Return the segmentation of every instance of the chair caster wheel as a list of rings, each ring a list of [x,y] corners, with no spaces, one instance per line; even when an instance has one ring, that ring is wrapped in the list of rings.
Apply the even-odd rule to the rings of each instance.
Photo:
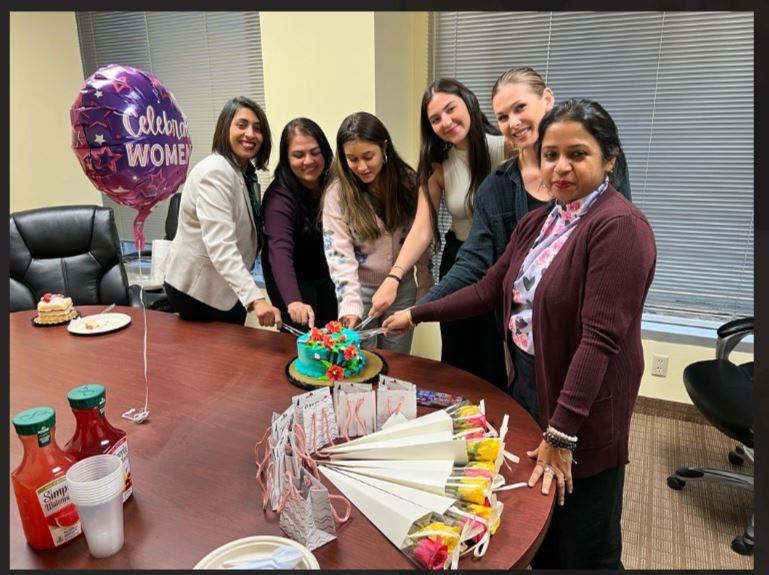
[[[736,466],[741,466],[744,462],[744,458],[740,456],[737,452],[733,451],[730,451],[728,455],[728,459],[730,463]]]
[[[674,475],[672,475],[667,477],[667,484],[671,489],[678,490],[682,490],[686,483],[686,482]]]
[[[731,543],[731,548],[737,553],[741,555],[751,555],[754,549],[754,545],[753,541],[745,537],[745,535],[741,535],[734,538]]]

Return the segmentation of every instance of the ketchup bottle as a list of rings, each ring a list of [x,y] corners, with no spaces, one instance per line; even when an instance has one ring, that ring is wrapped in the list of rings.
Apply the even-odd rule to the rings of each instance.
[[[61,450],[55,442],[55,411],[48,407],[36,407],[21,412],[15,415],[12,422],[24,448],[22,463],[10,474],[25,536],[29,544],[36,549],[52,549],[72,540],[81,533],[81,524],[75,505],[70,501],[65,473],[76,460]]]
[[[68,400],[76,419],[76,428],[74,434],[64,446],[63,450],[79,460],[93,455],[112,454],[119,456],[123,463],[123,476],[124,480],[123,501],[125,502],[132,493],[132,484],[127,441],[125,432],[112,426],[107,420],[105,415],[106,393],[105,387],[95,383],[79,386],[69,391],[67,395]]]

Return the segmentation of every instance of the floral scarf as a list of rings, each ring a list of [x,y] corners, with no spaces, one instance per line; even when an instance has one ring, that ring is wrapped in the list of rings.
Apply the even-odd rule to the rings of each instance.
[[[532,326],[533,301],[536,289],[544,273],[560,250],[581,218],[608,186],[608,178],[594,191],[584,197],[565,204],[557,201],[544,223],[537,237],[523,263],[513,286],[513,301],[518,304],[510,317],[508,325],[514,344],[523,351],[532,355],[534,354],[534,337]]]

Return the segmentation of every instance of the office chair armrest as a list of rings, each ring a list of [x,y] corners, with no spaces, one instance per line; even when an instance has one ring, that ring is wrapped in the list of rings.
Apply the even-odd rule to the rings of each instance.
[[[736,319],[728,322],[719,327],[717,331],[718,335],[718,340],[716,344],[716,358],[721,359],[727,359],[730,353],[743,338],[753,333],[754,329],[754,317],[745,317]]]

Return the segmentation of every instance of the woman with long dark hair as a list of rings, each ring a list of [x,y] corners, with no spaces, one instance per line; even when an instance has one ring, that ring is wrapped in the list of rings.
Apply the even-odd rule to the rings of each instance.
[[[414,217],[417,198],[416,176],[413,169],[401,159],[384,124],[371,113],[358,112],[344,119],[337,133],[333,180],[324,193],[322,204],[322,217],[325,240],[325,254],[336,289],[340,320],[347,327],[355,327],[368,313],[373,295],[384,279],[392,279],[391,266],[397,257]],[[412,305],[416,298],[416,282],[412,275],[394,278],[397,284],[396,296],[387,316]],[[409,353],[412,333],[396,336],[378,336],[377,341],[369,341],[367,345]],[[426,266],[426,257],[421,263]]]
[[[288,122],[282,131],[279,147],[279,162],[275,169],[275,178],[265,191],[263,204],[267,248],[263,252],[262,261],[266,287],[271,301],[281,312],[284,321],[300,329],[304,326],[323,325],[337,318],[337,304],[334,287],[324,255],[322,229],[318,217],[321,193],[327,182],[334,154],[329,143],[318,124],[307,118],[299,117]]]
[[[421,190],[414,224],[388,277],[374,296],[371,315],[380,315],[389,307],[394,297],[397,279],[410,275],[413,265],[431,244],[440,245],[437,220],[437,208],[443,200],[451,217],[450,229],[445,236],[445,245],[442,253],[439,274],[441,281],[454,265],[458,251],[470,231],[475,195],[482,181],[505,156],[505,142],[499,131],[486,118],[475,95],[463,84],[455,79],[445,78],[434,81],[426,90],[421,103],[420,124],[421,149],[418,170],[418,182]],[[502,344],[488,327],[495,325],[493,312],[483,316],[459,321],[443,321],[440,326],[442,343],[441,361],[468,371],[499,385],[506,378]]]
[[[235,97],[226,102],[218,118],[214,133],[211,154],[200,161],[189,173],[182,192],[177,233],[170,246],[166,265],[165,290],[170,303],[183,319],[198,321],[223,321],[243,325],[248,312],[254,311],[262,325],[271,326],[282,323],[280,312],[267,302],[264,295],[251,276],[251,268],[263,243],[259,192],[255,169],[265,169],[270,155],[271,137],[266,115],[257,103],[247,97]]]

